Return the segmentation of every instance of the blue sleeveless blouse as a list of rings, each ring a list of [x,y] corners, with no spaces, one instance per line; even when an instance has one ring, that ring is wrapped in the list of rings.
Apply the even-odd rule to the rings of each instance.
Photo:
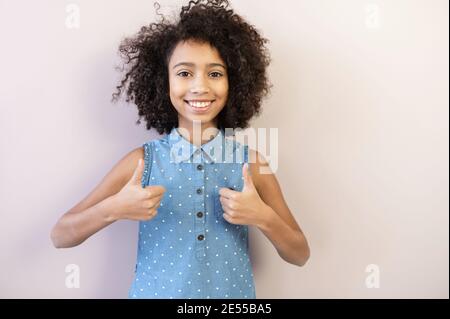
[[[144,144],[145,168],[142,180],[142,186],[163,185],[166,189],[157,214],[152,220],[140,222],[136,265],[134,279],[129,292],[129,298],[197,298],[255,298],[255,290],[251,262],[249,257],[248,234],[248,226],[230,224],[221,216],[224,212],[219,199],[219,188],[227,187],[241,192],[243,187],[242,164],[248,161],[248,146],[226,137],[224,130],[219,130],[215,137],[200,147],[195,146],[181,136],[175,127],[171,132],[161,139],[151,141]]]

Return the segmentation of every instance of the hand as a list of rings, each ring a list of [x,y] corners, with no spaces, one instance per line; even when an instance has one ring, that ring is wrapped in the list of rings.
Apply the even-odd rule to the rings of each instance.
[[[219,191],[221,204],[224,211],[223,218],[231,224],[250,225],[261,226],[270,216],[270,209],[262,200],[259,195],[248,170],[248,163],[244,163],[242,170],[242,174],[244,181],[242,192],[234,191],[227,188],[221,188]]]
[[[141,181],[144,169],[144,163],[143,159],[140,159],[133,175],[126,185],[116,194],[113,196],[113,200],[115,207],[116,215],[116,219],[128,219],[142,221],[149,221],[157,215],[157,209],[159,206],[166,189],[162,186],[149,186],[142,188]]]

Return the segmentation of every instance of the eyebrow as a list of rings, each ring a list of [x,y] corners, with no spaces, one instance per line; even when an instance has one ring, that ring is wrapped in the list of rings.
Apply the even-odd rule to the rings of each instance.
[[[188,62],[182,62],[177,64],[172,68],[176,68],[177,66],[184,65],[194,67],[195,65],[194,63]],[[223,65],[219,63],[211,63],[206,65],[209,67],[218,66],[224,68],[226,71],[226,67]]]

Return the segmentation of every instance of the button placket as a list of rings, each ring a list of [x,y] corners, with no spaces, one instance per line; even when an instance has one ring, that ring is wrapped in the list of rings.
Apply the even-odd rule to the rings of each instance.
[[[195,210],[192,215],[193,215],[195,228],[193,236],[195,236],[195,247],[196,255],[197,259],[203,259],[205,255],[206,245],[206,241],[205,216],[204,212],[206,203],[205,202],[205,168],[203,164],[203,160],[201,152],[200,153],[198,149],[194,154],[194,158],[197,157],[197,161],[194,161],[193,168],[193,174],[195,182],[194,193],[192,197],[194,198],[194,204],[193,206]]]

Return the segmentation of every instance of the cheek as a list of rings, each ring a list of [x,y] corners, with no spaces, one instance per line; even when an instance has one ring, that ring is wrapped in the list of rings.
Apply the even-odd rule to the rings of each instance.
[[[211,88],[214,92],[216,96],[221,98],[222,100],[226,100],[228,97],[229,89],[228,85],[228,81],[222,81],[219,83],[215,83],[215,84],[211,86]]]
[[[169,75],[169,91],[171,96],[175,98],[179,98],[184,96],[189,88],[188,87],[188,81],[185,80],[173,75]]]
[[[181,83],[178,81],[174,80],[170,80],[169,83],[169,89],[171,98],[177,98],[181,95],[183,94],[184,89],[182,83]]]
[[[221,89],[220,87],[223,96],[226,97],[228,96],[229,86],[228,79],[225,79],[221,85]]]
[[[181,101],[184,95],[183,89],[177,81],[169,81],[169,97],[172,105],[176,110],[178,113],[182,113],[184,109],[182,103],[185,103]]]

